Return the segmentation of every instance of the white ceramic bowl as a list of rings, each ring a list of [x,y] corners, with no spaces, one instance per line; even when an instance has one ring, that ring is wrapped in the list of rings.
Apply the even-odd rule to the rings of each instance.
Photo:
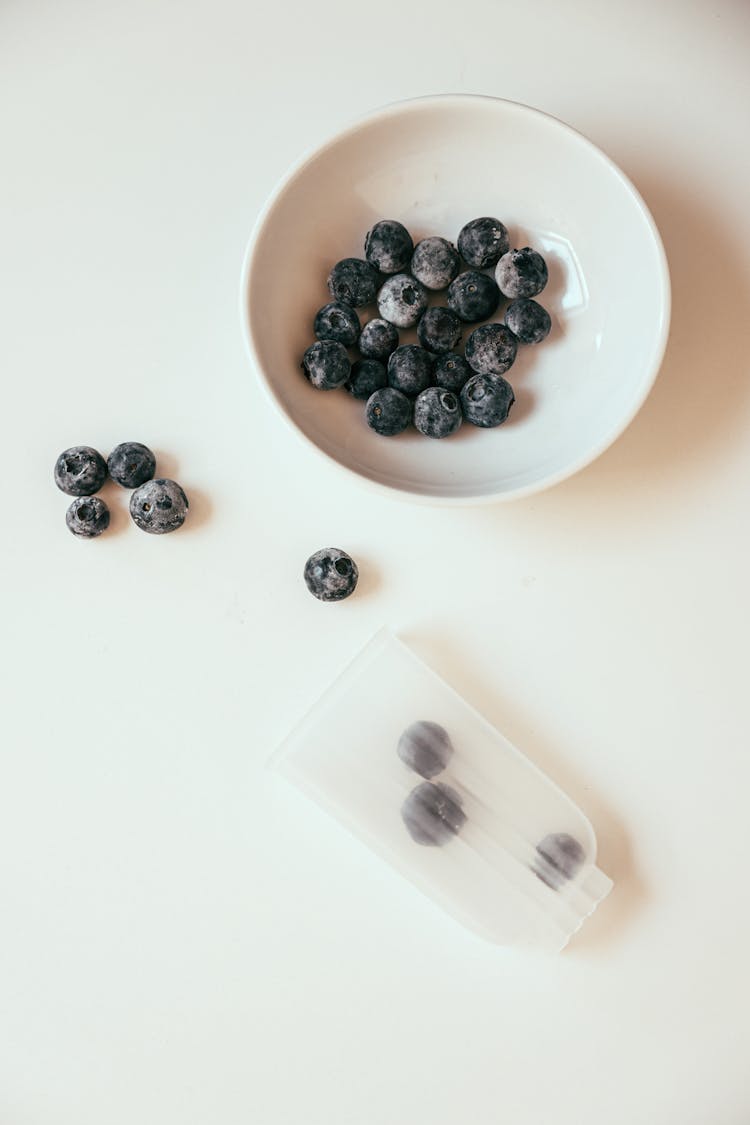
[[[562,480],[592,461],[624,430],[645,400],[659,369],[668,334],[670,303],[668,267],[657,229],[642,199],[622,172],[588,140],[558,120],[520,104],[478,96],[446,95],[389,105],[340,134],[299,162],[281,182],[260,216],[246,252],[241,285],[242,320],[251,360],[273,402],[301,436],[338,465],[368,482],[411,497],[460,503],[522,496]],[[302,377],[300,359],[313,337],[313,315],[329,298],[325,281],[332,264],[346,256],[362,257],[365,232],[381,217],[403,221],[415,239],[436,234],[455,240],[463,223],[480,215],[495,215],[509,227],[512,247],[529,245],[543,253],[549,266],[549,283],[539,298],[552,315],[552,333],[541,345],[522,347],[508,375],[517,399],[506,424],[487,431],[466,424],[452,437],[436,442],[412,430],[392,439],[378,436],[364,422],[364,405],[342,391],[318,392]]]

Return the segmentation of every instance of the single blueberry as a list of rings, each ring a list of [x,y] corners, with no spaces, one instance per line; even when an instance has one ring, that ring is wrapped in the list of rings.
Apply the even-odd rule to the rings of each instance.
[[[573,837],[565,833],[555,833],[546,836],[536,848],[537,856],[532,870],[550,888],[557,890],[567,881],[574,878],[584,861],[585,853],[581,844]]]
[[[402,273],[388,278],[379,291],[377,299],[378,309],[381,317],[398,328],[407,328],[415,325],[426,308],[428,300],[424,286],[412,276]]]
[[[369,304],[375,299],[378,283],[378,273],[370,263],[364,260],[355,258],[345,258],[334,265],[328,277],[328,288],[333,300],[355,308]]]
[[[460,231],[457,242],[459,252],[466,263],[473,268],[482,269],[495,265],[500,257],[508,251],[510,245],[508,231],[500,220],[490,217],[482,217],[470,221]]]
[[[335,301],[327,304],[318,311],[314,320],[314,333],[319,340],[330,340],[338,342],[345,346],[353,346],[358,340],[360,333],[360,322],[356,311],[348,305]]]
[[[88,539],[97,537],[108,528],[110,520],[110,513],[108,507],[100,498],[93,496],[83,496],[73,500],[66,512],[66,525],[75,536]]]
[[[486,319],[494,314],[500,302],[500,292],[495,282],[485,274],[470,270],[459,274],[448,288],[447,299],[448,306],[464,321],[471,323]]]
[[[440,724],[430,721],[415,721],[401,734],[397,747],[398,755],[405,765],[427,780],[431,779],[445,769],[453,752],[453,747],[448,733]]]
[[[500,291],[506,296],[513,299],[521,297],[530,298],[540,293],[548,282],[548,272],[546,264],[542,256],[531,248],[525,248],[510,250],[501,257],[496,266],[495,276]]]
[[[461,390],[460,397],[464,419],[474,425],[485,428],[495,427],[503,423],[507,418],[515,398],[512,387],[502,376],[477,374],[471,377]]]
[[[367,233],[364,246],[366,260],[383,274],[390,275],[404,271],[408,266],[413,250],[413,241],[407,229],[397,220],[381,220]]]
[[[427,309],[420,319],[417,330],[417,334],[420,344],[429,351],[438,354],[449,352],[459,344],[462,334],[462,323],[458,316],[449,308],[436,306]]]
[[[402,804],[401,815],[408,832],[416,843],[427,846],[442,846],[459,833],[466,820],[466,816],[462,810],[460,796],[452,789],[444,784],[425,781],[413,789]]]
[[[505,324],[491,323],[476,328],[467,339],[465,349],[465,357],[474,372],[481,374],[503,375],[512,366],[517,354],[517,338]]]
[[[65,450],[57,459],[54,470],[54,478],[58,488],[65,493],[72,496],[89,496],[97,492],[102,486],[107,476],[107,465],[102,456],[93,447],[77,446]]]
[[[455,393],[436,386],[430,386],[416,397],[414,411],[414,425],[421,434],[433,438],[444,438],[455,432],[462,424],[462,415],[458,397]]]
[[[366,410],[366,422],[377,433],[384,436],[394,436],[405,430],[412,420],[413,412],[413,404],[407,396],[392,387],[386,387],[374,392],[367,401]]]
[[[110,477],[117,483],[126,488],[135,488],[154,476],[156,464],[156,457],[149,448],[141,443],[135,442],[127,442],[119,445],[110,453],[107,464]]]
[[[417,243],[411,261],[411,273],[428,289],[434,291],[445,289],[456,276],[460,267],[460,260],[456,248],[446,239],[439,237],[429,237]]]
[[[377,390],[387,386],[387,374],[385,365],[376,359],[361,359],[352,365],[350,377],[344,385],[351,395],[357,399],[366,400]]]
[[[510,303],[506,309],[504,319],[506,324],[522,344],[533,344],[541,342],[549,334],[551,327],[551,319],[549,314],[542,306],[532,299],[528,298],[518,298]]]
[[[399,336],[397,328],[382,318],[376,318],[367,322],[362,329],[358,345],[360,353],[364,358],[378,359],[384,362],[399,344]]]
[[[389,357],[387,369],[389,385],[407,395],[414,397],[432,383],[434,357],[422,347],[408,344],[399,346]]]
[[[139,487],[132,493],[129,506],[132,519],[140,529],[152,534],[165,534],[180,528],[186,519],[189,505],[188,500],[181,486],[172,480],[162,478],[148,481]]]
[[[301,366],[310,383],[319,390],[331,390],[343,385],[350,376],[351,364],[344,345],[336,341],[326,340],[314,343],[305,351]]]
[[[303,574],[308,590],[318,599],[325,602],[340,601],[350,596],[355,590],[359,576],[357,566],[349,554],[338,548],[332,547],[319,550],[309,557],[305,565]]]
[[[455,353],[449,353],[437,356],[432,374],[436,385],[452,392],[459,392],[469,378],[473,375],[473,371],[463,356]]]

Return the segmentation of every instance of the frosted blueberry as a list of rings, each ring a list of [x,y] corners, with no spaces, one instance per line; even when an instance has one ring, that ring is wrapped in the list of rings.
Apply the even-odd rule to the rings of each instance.
[[[459,794],[444,784],[425,781],[413,789],[402,804],[401,815],[408,832],[416,843],[427,846],[442,846],[459,833],[467,818],[462,809]]]
[[[135,488],[154,476],[156,464],[156,457],[149,448],[141,443],[135,442],[127,442],[119,445],[110,453],[107,464],[110,477],[117,483],[126,488]]]
[[[180,528],[185,521],[189,505],[188,500],[181,486],[172,480],[161,478],[146,482],[132,493],[129,506],[132,519],[140,529],[152,534],[165,534]]]
[[[401,223],[395,220],[381,220],[367,233],[364,246],[366,260],[381,273],[389,275],[398,273],[407,269],[413,250],[413,242],[409,233]]]
[[[485,428],[497,427],[506,420],[515,399],[512,387],[502,376],[477,374],[471,377],[461,390],[460,397],[464,419],[474,425]]]
[[[416,245],[411,261],[411,273],[428,289],[434,291],[445,289],[456,276],[460,267],[460,261],[458,253],[453,245],[442,237],[431,237],[422,240]]]
[[[66,513],[66,525],[75,536],[88,539],[97,537],[108,528],[110,520],[110,513],[108,507],[100,498],[93,496],[83,496],[73,500]]]
[[[399,328],[407,328],[415,325],[427,306],[427,293],[423,285],[411,275],[401,273],[388,278],[379,291],[377,301],[379,313],[382,318]]]
[[[370,304],[374,299],[377,291],[378,274],[374,267],[367,261],[355,258],[345,258],[334,265],[328,277],[328,288],[333,300],[355,308]]]
[[[77,446],[65,450],[57,459],[54,470],[54,478],[58,488],[65,493],[72,496],[91,496],[101,488],[107,476],[107,465],[102,456],[93,447]]]
[[[543,341],[549,333],[551,328],[551,319],[549,314],[542,306],[532,299],[528,298],[518,298],[510,303],[505,312],[504,321],[522,344],[534,344]]]
[[[401,345],[389,357],[387,369],[389,385],[404,394],[414,397],[432,383],[434,357],[423,348],[417,345]]]
[[[345,551],[332,547],[319,550],[309,557],[305,565],[303,575],[308,589],[315,597],[324,602],[339,601],[349,597],[355,590],[358,579],[358,569],[352,558]]]
[[[449,352],[459,344],[462,334],[462,322],[455,312],[448,308],[436,306],[429,308],[425,311],[418,324],[417,333],[420,344],[429,351],[437,354]]]
[[[350,377],[344,385],[351,395],[357,399],[366,400],[377,390],[387,386],[387,372],[384,364],[374,359],[361,359],[352,365]]]
[[[360,353],[364,358],[370,358],[385,361],[399,344],[399,336],[397,328],[384,319],[374,318],[365,324],[360,335],[358,345]]]
[[[508,251],[509,247],[508,231],[500,220],[490,217],[482,217],[470,221],[460,231],[457,242],[459,252],[466,263],[477,269],[483,269],[495,265],[500,257]]]
[[[360,324],[358,316],[353,308],[341,302],[335,301],[327,304],[318,311],[314,320],[314,331],[317,338],[322,341],[327,340],[335,341],[347,346],[353,346],[358,340],[360,333]]]
[[[407,396],[392,387],[386,387],[374,392],[367,401],[366,410],[366,422],[377,433],[384,436],[394,436],[404,431],[412,421],[413,411],[413,404]]]
[[[437,439],[447,437],[458,429],[462,422],[462,415],[458,397],[454,392],[445,390],[440,387],[432,386],[420,393],[415,400],[414,415],[414,424],[418,431],[426,436]]]
[[[496,266],[495,277],[500,291],[506,296],[513,299],[521,297],[530,298],[540,293],[547,283],[548,273],[546,263],[540,254],[528,247],[509,251],[501,257]]]
[[[436,385],[450,391],[459,392],[473,373],[469,365],[463,356],[455,353],[449,353],[437,356],[433,371],[433,378]]]
[[[301,366],[307,378],[314,387],[323,390],[331,390],[343,385],[350,376],[351,365],[344,345],[336,341],[327,340],[314,343],[305,351]]]
[[[497,284],[485,274],[470,270],[459,274],[448,288],[447,299],[448,306],[465,322],[475,322],[486,319],[494,314],[500,301],[500,294]]]
[[[493,323],[483,325],[474,330],[467,339],[464,356],[474,372],[481,374],[503,375],[512,365],[517,355],[517,340],[512,331],[504,324]]]

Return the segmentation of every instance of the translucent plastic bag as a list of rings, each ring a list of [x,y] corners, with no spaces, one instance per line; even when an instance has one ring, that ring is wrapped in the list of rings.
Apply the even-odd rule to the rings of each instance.
[[[611,880],[596,867],[596,839],[589,821],[566,795],[387,629],[377,634],[317,702],[276,753],[270,765],[284,775],[468,928],[500,945],[560,951],[611,888]]]

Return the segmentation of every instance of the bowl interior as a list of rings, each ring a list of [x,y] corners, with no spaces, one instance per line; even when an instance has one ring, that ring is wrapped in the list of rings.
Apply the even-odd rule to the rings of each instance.
[[[422,496],[456,501],[518,495],[560,480],[597,456],[626,427],[647,394],[662,358],[669,315],[668,275],[659,236],[639,196],[618,169],[589,142],[556,120],[517,104],[484,98],[441,97],[390,107],[336,138],[304,162],[284,183],[261,218],[246,260],[243,295],[250,352],[275,402],[302,435],[339,464],[375,483]],[[416,240],[436,233],[454,241],[463,223],[479,215],[495,215],[508,226],[513,246],[530,245],[545,255],[551,277],[539,299],[552,315],[553,329],[542,345],[522,347],[508,375],[517,397],[507,423],[491,431],[465,425],[447,440],[433,441],[411,430],[395,438],[380,437],[367,428],[363,405],[343,391],[317,392],[305,381],[299,367],[302,353],[313,340],[312,323],[316,310],[329,300],[325,279],[333,263],[345,256],[363,257],[364,233],[380,218],[398,218]],[[362,322],[378,313],[374,308],[360,311]],[[415,340],[414,332],[401,332],[402,343]]]

